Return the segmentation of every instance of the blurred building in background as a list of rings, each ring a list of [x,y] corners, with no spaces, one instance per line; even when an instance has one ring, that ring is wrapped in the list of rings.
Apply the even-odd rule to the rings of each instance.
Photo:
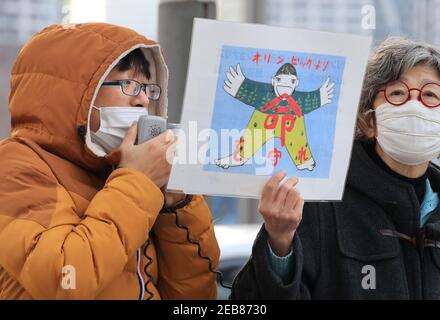
[[[373,35],[376,44],[390,35],[400,35],[440,45],[440,0],[216,0],[31,0],[0,0],[0,139],[8,136],[10,119],[7,107],[9,90],[9,77],[12,64],[20,48],[33,34],[49,24],[65,22],[109,22],[129,27],[150,38],[159,40],[163,48],[165,57],[170,68],[169,99],[169,120],[173,122],[179,121],[183,102],[193,18],[198,17],[232,21],[249,22],[288,27],[368,35]],[[246,223],[260,220],[257,210],[257,201],[253,200],[216,197],[208,197],[213,212],[217,223]]]
[[[9,111],[8,113],[7,103],[9,91],[9,85],[10,69],[21,46],[35,33],[50,24],[61,21],[63,14],[63,0],[1,0],[0,3],[0,139],[5,137],[9,134],[10,126]]]
[[[390,35],[399,36],[405,36],[439,45],[440,41],[440,1],[436,0],[256,0],[254,9],[255,15],[254,21],[258,23],[289,27],[310,29],[333,32],[341,32],[368,35],[372,35],[376,43],[380,42]],[[366,16],[371,10],[375,13],[375,26],[370,27],[364,24]]]
[[[360,21],[362,9],[365,5],[373,4],[374,0],[313,0],[315,1],[303,0],[290,1],[288,0],[257,0],[255,7],[255,21],[259,23],[289,27],[331,31],[334,32],[345,32],[363,34],[371,33],[362,28]]]
[[[0,37],[2,44],[22,44],[34,34],[46,26],[53,23],[61,21],[63,14],[63,0],[2,0],[0,3]]]

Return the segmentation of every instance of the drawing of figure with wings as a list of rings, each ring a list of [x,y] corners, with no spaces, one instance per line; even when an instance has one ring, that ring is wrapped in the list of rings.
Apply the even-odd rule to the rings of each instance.
[[[215,164],[223,169],[244,165],[269,139],[280,138],[282,147],[286,147],[290,157],[298,170],[307,170],[311,171],[315,168],[316,164],[309,146],[305,125],[304,115],[332,102],[335,84],[328,78],[316,91],[302,92],[296,90],[300,83],[295,67],[290,63],[286,63],[281,66],[273,77],[271,83],[264,83],[251,80],[245,77],[238,63],[236,69],[229,67],[223,89],[231,96],[245,104],[255,108],[244,133],[239,140],[234,152],[228,156],[215,160]],[[279,150],[273,150],[270,154],[279,153]],[[257,132],[261,137],[256,138]]]

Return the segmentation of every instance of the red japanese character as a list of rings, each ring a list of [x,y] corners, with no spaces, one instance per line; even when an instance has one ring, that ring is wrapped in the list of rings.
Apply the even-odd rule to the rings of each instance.
[[[254,61],[257,65],[261,56],[258,51],[253,57],[252,60],[253,61]]]
[[[284,59],[280,56],[278,56],[278,59],[277,64],[280,64],[284,62]]]
[[[286,132],[291,132],[293,129],[295,125],[296,118],[294,115],[290,114],[282,114],[281,117],[281,137],[280,135],[281,141],[281,146],[285,146],[285,138]],[[279,116],[278,114],[268,114],[264,122],[264,128],[268,130],[271,130],[276,128],[278,122]]]
[[[270,62],[271,55],[269,54],[264,54],[264,60],[265,60],[268,65]]]
[[[306,153],[306,149],[303,145],[300,150],[298,152],[297,156],[299,163],[303,163],[305,161],[309,160],[309,158],[307,158]]]
[[[299,59],[295,58],[295,56],[292,56],[291,63],[292,65],[296,66]]]
[[[329,61],[325,62],[323,66],[323,70],[321,71],[325,71],[329,65]]]
[[[267,157],[273,160],[273,165],[274,167],[277,166],[279,157],[280,158],[282,158],[282,151],[277,149],[275,146],[274,150],[269,152]]]
[[[309,58],[309,60],[308,58],[306,64],[308,65],[308,69],[310,70],[312,63],[312,59]]]
[[[276,114],[270,114],[266,116],[264,123],[264,128],[267,129],[275,129],[278,121],[278,115]]]
[[[285,137],[286,131],[289,132],[290,132],[294,129],[296,117],[291,114],[286,114],[282,116],[281,129],[281,146],[284,146],[285,144]]]
[[[319,70],[320,66],[320,62],[321,63],[319,59],[318,60],[318,61],[315,65],[315,70]]]

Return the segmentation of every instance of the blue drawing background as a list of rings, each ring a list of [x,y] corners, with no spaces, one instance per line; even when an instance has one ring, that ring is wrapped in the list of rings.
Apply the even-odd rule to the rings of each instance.
[[[316,162],[316,166],[313,171],[303,170],[297,170],[285,147],[281,147],[280,138],[275,139],[274,146],[282,152],[282,158],[278,159],[278,164],[274,170],[286,169],[288,175],[300,177],[328,178],[331,165],[332,154],[334,141],[336,117],[343,73],[345,65],[345,57],[339,56],[288,51],[272,50],[231,46],[223,46],[221,54],[211,128],[216,131],[220,141],[221,129],[245,129],[252,114],[255,109],[239,101],[224,91],[223,87],[227,72],[230,66],[235,67],[239,63],[245,77],[257,81],[271,83],[271,79],[282,65],[287,62],[291,63],[292,55],[301,61],[307,61],[308,57],[313,61],[310,71],[306,64],[303,68],[299,63],[295,66],[300,83],[296,91],[312,91],[320,88],[328,76],[335,84],[332,102],[304,116],[308,142],[313,156]],[[219,141],[211,143],[207,154],[207,158],[202,170],[209,171],[248,174],[254,175],[258,167],[262,168],[265,166],[254,163],[248,164],[252,159],[247,163],[238,167],[231,167],[226,170],[215,165],[213,160],[232,154],[235,144],[230,138],[229,149],[216,148]],[[257,51],[261,55],[258,66],[252,59]],[[264,54],[272,56],[268,65],[264,59]],[[315,70],[315,65],[318,60],[322,61],[319,70]],[[325,61],[329,62],[327,69],[323,72],[323,65]],[[284,62],[277,64],[279,57],[283,58]],[[271,150],[263,149],[265,154]],[[239,139],[239,134],[234,139]]]

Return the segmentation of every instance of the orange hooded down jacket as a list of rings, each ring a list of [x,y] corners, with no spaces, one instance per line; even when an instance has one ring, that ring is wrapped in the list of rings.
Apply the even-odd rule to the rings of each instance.
[[[161,190],[143,174],[133,169],[121,168],[111,171],[111,160],[92,153],[88,133],[86,146],[78,133],[78,128],[87,128],[89,112],[100,85],[108,73],[121,58],[139,46],[149,58],[157,81],[163,86],[163,95],[154,107],[155,113],[166,117],[166,87],[168,75],[158,44],[128,29],[108,24],[50,25],[34,36],[21,50],[12,71],[9,104],[12,121],[11,136],[0,143],[0,299],[149,299],[212,299],[216,297],[215,275],[209,269],[209,260],[199,257],[197,244],[187,242],[187,230],[176,225],[176,215],[160,213],[164,200]],[[201,196],[195,196],[187,206],[177,211],[180,224],[188,228],[190,239],[200,242],[201,255],[211,258],[213,270],[217,268],[219,253],[209,209]]]

